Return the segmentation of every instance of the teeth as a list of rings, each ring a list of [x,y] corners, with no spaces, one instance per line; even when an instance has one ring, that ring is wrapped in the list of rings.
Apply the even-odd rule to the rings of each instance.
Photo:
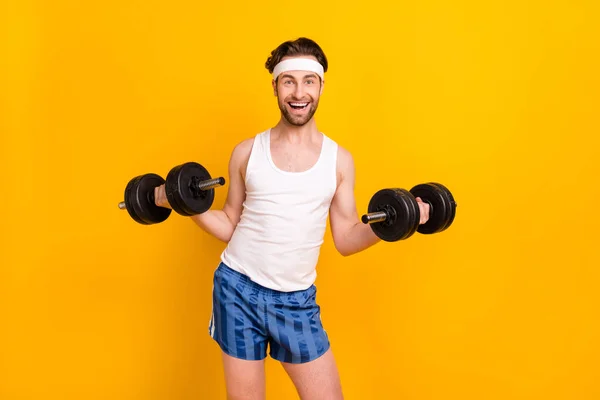
[[[303,107],[307,105],[309,103],[290,103],[290,105],[294,106]]]

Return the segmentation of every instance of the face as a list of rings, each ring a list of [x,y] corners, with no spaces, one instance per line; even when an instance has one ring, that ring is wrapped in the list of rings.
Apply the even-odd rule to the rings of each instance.
[[[274,92],[278,99],[278,105],[281,111],[283,118],[290,124],[296,126],[300,126],[304,125],[311,120],[317,109],[319,100],[322,90],[322,85],[319,76],[313,72],[309,71],[287,71],[278,76],[277,83],[273,82]]]

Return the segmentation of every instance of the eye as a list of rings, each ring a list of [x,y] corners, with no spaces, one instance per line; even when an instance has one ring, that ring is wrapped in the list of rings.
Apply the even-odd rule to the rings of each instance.
[[[310,85],[314,83],[314,80],[312,79],[310,79],[305,82]]]

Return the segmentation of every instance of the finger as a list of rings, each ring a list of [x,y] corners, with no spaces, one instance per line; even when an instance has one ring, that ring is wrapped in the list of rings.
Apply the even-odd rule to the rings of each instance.
[[[157,206],[160,204],[160,194],[159,187],[155,187],[154,190],[154,201]]]

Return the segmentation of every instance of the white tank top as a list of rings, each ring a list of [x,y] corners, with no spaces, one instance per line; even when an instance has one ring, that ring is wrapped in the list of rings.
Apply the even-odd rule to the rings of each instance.
[[[256,135],[249,158],[245,177],[246,195],[240,220],[227,246],[221,255],[221,261],[231,268],[247,276],[253,281],[261,285],[272,289],[286,292],[306,289],[312,285],[316,278],[316,267],[324,237],[329,208],[337,186],[336,168],[338,145],[324,134],[321,151],[318,160],[310,169],[300,172],[290,172],[281,170],[274,164],[270,150],[270,129]]]

